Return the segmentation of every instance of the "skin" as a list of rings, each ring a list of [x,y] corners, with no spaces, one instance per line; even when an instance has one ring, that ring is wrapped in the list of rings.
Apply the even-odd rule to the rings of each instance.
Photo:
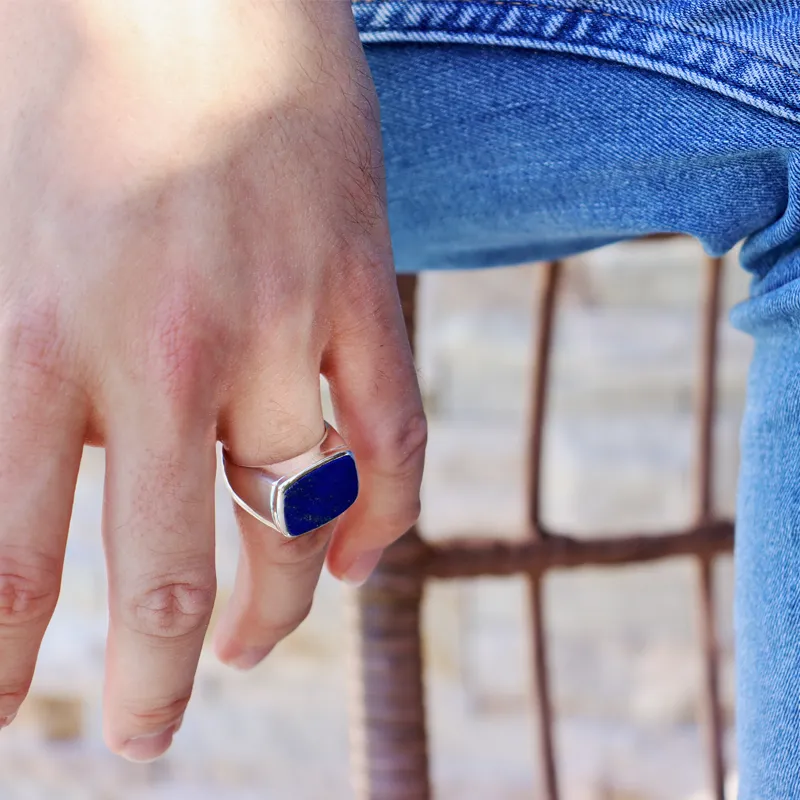
[[[329,379],[340,431],[357,456],[362,488],[358,502],[338,524],[293,542],[239,513],[242,549],[234,594],[216,630],[214,648],[223,662],[252,668],[307,616],[324,559],[334,575],[360,584],[385,548],[417,519],[426,427],[396,291],[386,215],[376,101],[347,0],[0,0],[0,303],[0,521],[0,716],[7,725],[27,694],[42,636],[56,604],[75,483],[84,444],[103,446],[107,456],[103,539],[107,556],[110,610],[105,687],[105,737],[110,749],[136,761],[155,758],[167,749],[185,711],[215,597],[214,544],[215,445],[221,440],[240,464],[270,464],[291,458],[319,442],[323,429],[318,376]]]

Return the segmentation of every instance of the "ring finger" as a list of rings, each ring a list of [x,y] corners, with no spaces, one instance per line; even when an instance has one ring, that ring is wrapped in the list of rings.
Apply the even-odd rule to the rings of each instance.
[[[241,669],[251,668],[261,661],[278,642],[297,627],[309,612],[334,522],[301,537],[290,539],[264,524],[237,506],[235,510],[242,544],[234,592],[215,632],[215,649],[221,660]],[[254,387],[229,412],[230,425],[225,438],[226,452],[234,463],[244,465],[269,465],[286,461],[307,452],[320,441],[325,431],[321,407],[318,371],[308,367],[301,378],[295,373],[290,386],[273,380]]]

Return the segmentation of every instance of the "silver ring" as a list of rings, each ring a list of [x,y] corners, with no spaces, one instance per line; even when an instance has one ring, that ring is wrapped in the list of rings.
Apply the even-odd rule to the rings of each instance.
[[[314,448],[290,460],[266,466],[246,466],[235,463],[226,449],[222,451],[223,471],[227,487],[236,503],[245,511],[262,523],[277,530],[287,538],[296,538],[317,529],[339,517],[354,503],[358,495],[358,475],[354,456],[334,428],[326,422],[324,437]]]

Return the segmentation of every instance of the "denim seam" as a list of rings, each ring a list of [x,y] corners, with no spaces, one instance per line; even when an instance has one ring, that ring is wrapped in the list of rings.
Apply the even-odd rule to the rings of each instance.
[[[749,50],[731,42],[685,29],[626,14],[604,10],[585,9],[555,6],[542,2],[532,2],[532,0],[491,0],[487,2],[480,0],[462,0],[464,5],[492,7],[500,7],[511,6],[543,9],[579,15],[595,15],[630,22],[676,34],[689,36],[708,43],[728,48],[771,67],[787,72],[800,79],[800,72],[787,65],[766,58],[754,51]],[[387,0],[353,0],[353,5],[359,6],[378,5]],[[426,5],[434,6],[448,4],[440,0],[424,0]]]
[[[494,0],[488,3],[477,0],[458,0],[458,10],[477,9],[495,9],[501,14],[504,7],[526,8],[547,15],[562,15],[603,17],[622,23],[663,32],[679,39],[686,37],[713,47],[722,47],[743,57],[745,65],[753,60],[761,70],[773,70],[773,80],[784,83],[783,87],[774,87],[771,93],[750,82],[737,81],[730,70],[707,71],[691,61],[641,47],[619,35],[607,41],[592,32],[583,32],[572,41],[560,31],[546,37],[542,35],[540,23],[534,29],[518,23],[515,31],[501,31],[499,25],[477,32],[462,24],[437,24],[429,19],[422,21],[410,19],[409,12],[422,8],[449,9],[457,6],[453,1],[429,0],[354,0],[354,10],[366,41],[382,41],[382,35],[397,40],[425,41],[425,37],[448,36],[454,41],[473,41],[479,44],[506,44],[554,49],[558,46],[579,54],[589,48],[599,51],[600,56],[624,63],[626,54],[650,63],[633,65],[658,70],[659,63],[679,73],[672,76],[691,81],[692,76],[696,76],[696,82],[707,81],[712,89],[727,86],[735,99],[757,105],[765,110],[783,115],[797,121],[800,108],[781,95],[780,88],[786,88],[785,81],[792,81],[788,89],[791,94],[800,96],[800,85],[795,86],[792,78],[800,78],[800,72],[732,43],[699,33],[669,26],[630,15],[618,14],[603,10],[567,8],[530,0]],[[391,25],[375,25],[373,13],[380,8],[387,8],[398,15]]]

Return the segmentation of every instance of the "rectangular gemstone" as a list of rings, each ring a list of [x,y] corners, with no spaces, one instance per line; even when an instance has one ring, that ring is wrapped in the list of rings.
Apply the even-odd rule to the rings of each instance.
[[[287,533],[293,537],[305,534],[327,523],[344,513],[355,501],[358,495],[358,476],[354,458],[351,453],[342,453],[323,463],[298,478],[285,489],[283,503],[284,526]]]

